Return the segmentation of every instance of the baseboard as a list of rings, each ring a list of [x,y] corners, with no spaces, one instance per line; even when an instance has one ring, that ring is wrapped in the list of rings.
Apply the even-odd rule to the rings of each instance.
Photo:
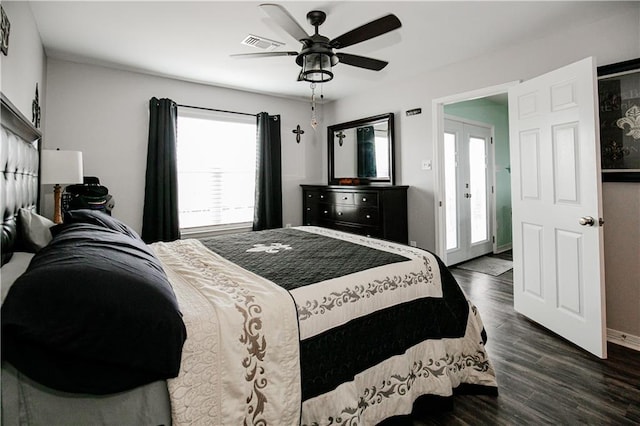
[[[632,335],[626,333],[611,329],[607,329],[607,340],[612,343],[627,347],[635,350],[640,352],[640,337]]]
[[[496,248],[495,254],[501,253],[512,249],[512,243],[511,243],[497,247]]]

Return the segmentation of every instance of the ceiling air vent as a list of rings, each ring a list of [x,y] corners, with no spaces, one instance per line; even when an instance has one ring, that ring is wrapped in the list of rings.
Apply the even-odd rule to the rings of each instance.
[[[272,40],[259,36],[249,34],[241,43],[245,45],[251,46],[261,50],[267,51],[271,51],[279,47],[284,45],[284,43]]]

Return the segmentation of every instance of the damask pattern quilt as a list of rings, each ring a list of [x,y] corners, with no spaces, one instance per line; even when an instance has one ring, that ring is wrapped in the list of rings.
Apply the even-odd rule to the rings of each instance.
[[[452,389],[464,383],[496,387],[495,375],[485,352],[481,318],[437,256],[421,249],[317,227],[297,227],[196,240],[186,240],[151,245],[165,266],[180,303],[203,302],[206,308],[183,308],[183,312],[202,311],[203,319],[184,317],[189,336],[183,356],[186,373],[169,382],[176,423],[192,422],[200,416],[209,416],[213,413],[194,413],[186,391],[189,387],[179,382],[205,381],[203,395],[215,395],[216,418],[241,424],[282,424],[285,412],[292,424],[374,424],[390,416],[411,413],[413,401],[422,394],[451,395]],[[189,339],[209,343],[209,350],[190,349]],[[209,358],[208,374],[187,374],[203,369],[199,357]],[[227,418],[242,411],[242,418]],[[214,363],[207,351],[217,354]],[[215,393],[204,390],[208,387],[219,390]],[[229,399],[242,401],[237,407]],[[188,292],[176,288],[186,286]]]

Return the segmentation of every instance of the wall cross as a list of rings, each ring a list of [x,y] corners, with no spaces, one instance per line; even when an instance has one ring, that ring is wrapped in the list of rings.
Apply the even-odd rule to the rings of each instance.
[[[296,142],[299,143],[300,143],[301,137],[301,135],[305,133],[300,127],[300,125],[297,125],[296,129],[292,130],[293,131],[291,132],[296,134]]]

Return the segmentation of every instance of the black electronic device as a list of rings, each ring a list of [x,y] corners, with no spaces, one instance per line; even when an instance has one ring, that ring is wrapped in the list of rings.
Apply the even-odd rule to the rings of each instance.
[[[62,205],[63,211],[82,209],[86,209],[99,210],[109,214],[115,205],[114,199],[109,193],[108,188],[100,184],[99,178],[91,176],[84,176],[82,184],[76,184],[67,186],[63,195]]]

